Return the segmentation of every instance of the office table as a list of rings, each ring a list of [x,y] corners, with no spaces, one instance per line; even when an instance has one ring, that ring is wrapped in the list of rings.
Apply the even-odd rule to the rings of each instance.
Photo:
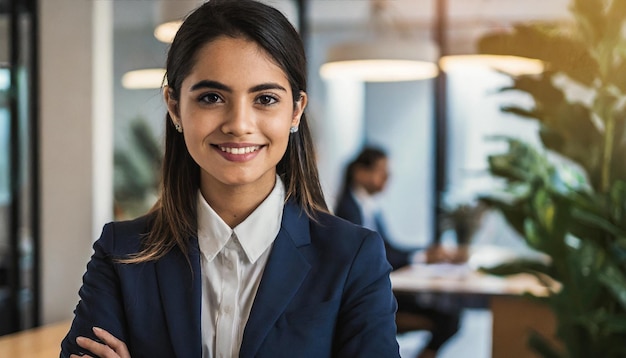
[[[20,332],[7,335],[0,337],[0,357],[23,358],[41,358],[58,357],[60,352],[60,347],[61,341],[67,333],[71,324],[71,320],[68,320]]]
[[[404,267],[392,272],[390,276],[394,291],[410,293],[445,293],[483,295],[492,296],[496,295],[509,296],[518,296],[527,292],[537,296],[547,296],[548,288],[539,282],[537,278],[529,274],[519,274],[506,277],[501,277],[479,272],[466,265],[444,264],[418,264]]]
[[[391,273],[390,278],[394,292],[401,294],[431,294],[461,298],[474,297],[484,298],[492,314],[492,358],[523,358],[538,357],[527,346],[527,340],[531,328],[549,338],[552,342],[556,342],[554,335],[556,323],[552,311],[545,306],[522,297],[524,293],[530,293],[536,296],[545,296],[549,294],[549,288],[544,285],[534,276],[527,274],[521,274],[505,277],[499,277],[476,271],[466,265],[436,264],[422,264],[404,267]],[[551,289],[558,289],[558,283],[551,283]]]

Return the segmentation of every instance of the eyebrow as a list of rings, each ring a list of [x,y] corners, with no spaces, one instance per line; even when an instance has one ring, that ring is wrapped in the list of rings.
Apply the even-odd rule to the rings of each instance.
[[[214,89],[232,92],[232,88],[222,83],[217,81],[207,80],[203,80],[198,82],[191,86],[190,90],[195,91],[201,89]],[[276,83],[271,82],[269,83],[263,83],[252,87],[247,91],[250,93],[273,89],[276,90],[287,91],[284,87]]]

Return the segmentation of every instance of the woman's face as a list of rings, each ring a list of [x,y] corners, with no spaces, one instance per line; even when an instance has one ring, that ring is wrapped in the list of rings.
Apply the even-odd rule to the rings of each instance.
[[[365,189],[369,194],[375,194],[383,191],[389,177],[388,159],[383,157],[375,161],[371,168],[361,167],[356,169],[355,176],[355,181]]]
[[[197,53],[197,61],[187,77],[182,82],[178,101],[174,100],[166,88],[165,96],[171,118],[182,126],[185,143],[190,154],[201,169],[201,191],[206,195],[208,190],[220,190],[227,186],[232,187],[236,186],[249,188],[258,193],[268,193],[274,185],[277,164],[285,153],[290,133],[290,127],[298,125],[307,101],[306,95],[302,92],[302,98],[294,105],[292,92],[287,76],[265,51],[254,42],[242,38],[220,37],[204,45]]]

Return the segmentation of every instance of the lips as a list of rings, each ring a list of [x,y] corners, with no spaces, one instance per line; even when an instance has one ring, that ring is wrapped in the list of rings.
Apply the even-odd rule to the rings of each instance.
[[[255,146],[238,147],[234,147],[218,146],[219,149],[223,152],[231,154],[239,155],[246,154],[258,151],[261,147],[262,146],[257,145],[253,145]]]
[[[237,143],[229,143],[225,144],[213,145],[217,152],[225,159],[232,162],[245,162],[255,158],[260,151],[265,145],[260,145]]]

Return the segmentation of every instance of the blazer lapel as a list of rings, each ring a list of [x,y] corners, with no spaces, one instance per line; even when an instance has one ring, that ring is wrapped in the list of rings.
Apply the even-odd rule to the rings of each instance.
[[[294,203],[288,203],[284,209],[281,229],[273,245],[272,250],[264,271],[263,276],[252,307],[250,315],[245,328],[239,357],[254,357],[270,329],[275,323],[295,294],[309,271],[310,265],[299,251],[298,247],[309,244],[310,240],[309,227],[309,220]]]
[[[161,259],[156,262],[157,280],[164,313],[171,342],[177,357],[201,357],[201,307],[200,303],[201,297],[201,275],[199,249],[196,238],[191,238],[189,246],[189,263],[178,248],[174,248]]]

